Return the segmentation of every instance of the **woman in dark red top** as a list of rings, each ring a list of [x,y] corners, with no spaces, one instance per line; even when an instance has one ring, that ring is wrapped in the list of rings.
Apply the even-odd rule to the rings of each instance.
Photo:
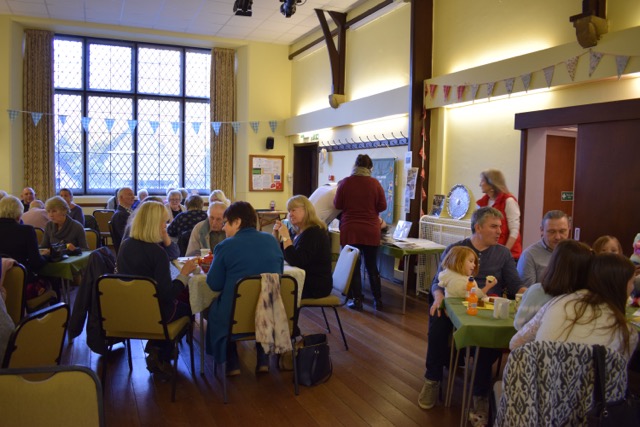
[[[501,227],[501,234],[498,243],[507,247],[511,252],[512,257],[517,261],[521,254],[522,250],[520,230],[520,209],[517,201],[514,196],[510,193],[505,183],[504,176],[501,171],[492,169],[481,172],[480,188],[485,195],[477,201],[477,206],[480,207],[490,206],[500,211],[503,216]]]
[[[381,237],[379,213],[388,208],[383,188],[377,180],[371,176],[373,162],[369,156],[360,154],[356,159],[352,175],[339,182],[334,202],[335,208],[343,211],[340,221],[340,242],[342,246],[350,245],[359,249],[369,275],[371,288],[374,298],[374,307],[377,311],[382,309],[380,276],[376,265],[377,253]],[[348,307],[361,311],[363,298],[359,259],[356,265],[351,285],[350,294],[353,300]]]

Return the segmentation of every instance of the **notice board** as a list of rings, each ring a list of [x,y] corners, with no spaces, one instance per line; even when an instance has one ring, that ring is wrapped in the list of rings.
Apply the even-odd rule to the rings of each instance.
[[[250,155],[249,175],[249,191],[283,191],[284,161],[284,156]]]
[[[387,203],[387,209],[380,213],[380,217],[388,224],[394,224],[394,211],[395,189],[395,158],[387,158],[385,159],[372,159],[373,163],[372,177],[376,178],[380,183],[384,191]]]

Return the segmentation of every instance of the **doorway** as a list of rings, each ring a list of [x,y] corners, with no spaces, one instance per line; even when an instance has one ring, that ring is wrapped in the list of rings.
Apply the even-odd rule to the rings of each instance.
[[[294,144],[293,184],[292,187],[293,191],[293,195],[303,195],[309,197],[318,186],[318,143],[306,143],[302,144]]]

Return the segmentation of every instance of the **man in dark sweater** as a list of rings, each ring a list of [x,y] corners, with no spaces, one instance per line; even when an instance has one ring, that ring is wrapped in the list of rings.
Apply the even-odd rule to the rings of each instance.
[[[479,272],[475,278],[480,288],[484,287],[486,278],[491,275],[497,279],[497,285],[490,291],[501,296],[504,290],[510,297],[524,290],[514,262],[509,250],[504,246],[498,244],[498,239],[501,233],[502,214],[496,209],[489,207],[483,207],[474,212],[471,221],[472,236],[449,246],[442,255],[443,259],[453,246],[466,246],[475,251],[479,259]],[[426,362],[425,383],[419,397],[419,405],[424,409],[429,409],[435,405],[444,367],[448,363],[449,353],[449,346],[448,342],[453,326],[448,317],[442,313],[441,307],[444,297],[444,289],[437,285],[441,265],[432,282],[431,293],[433,300],[430,311],[428,339],[428,348]],[[491,367],[499,355],[499,350],[482,348],[480,352],[473,393],[476,409],[469,415],[477,419],[487,415],[488,403],[487,398],[491,384]]]
[[[118,251],[123,238],[128,219],[132,211],[132,207],[135,200],[135,196],[133,190],[128,187],[123,187],[118,192],[118,205],[114,214],[111,220],[112,232],[112,239],[116,252]]]

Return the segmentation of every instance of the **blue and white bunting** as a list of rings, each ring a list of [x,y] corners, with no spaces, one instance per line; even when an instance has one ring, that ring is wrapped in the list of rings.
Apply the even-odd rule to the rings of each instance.
[[[199,134],[199,131],[201,126],[201,122],[192,122],[192,127],[196,134]]]
[[[31,115],[31,117],[35,127],[37,127],[38,124],[42,117],[43,113],[32,112]]]
[[[149,123],[152,129],[154,134],[156,133],[160,125],[161,124],[157,121],[149,121]]]
[[[82,117],[81,120],[81,124],[84,131],[88,133],[89,131],[89,127],[91,120],[91,118],[89,117]]]
[[[104,121],[106,126],[109,133],[111,133],[113,127],[115,122],[115,119],[111,118],[105,118]]]
[[[137,120],[128,120],[127,122],[129,129],[130,133],[133,133],[135,130],[137,126],[138,122]]]
[[[239,130],[240,126],[240,122],[231,122],[231,124],[235,134],[237,134]]]
[[[270,128],[273,134],[275,132],[277,128],[277,121],[275,120],[270,120],[269,123]]]
[[[173,121],[175,122],[171,122],[172,129],[175,135],[176,134],[177,134],[180,128],[180,122]]]
[[[255,133],[257,134],[258,132],[259,126],[259,122],[257,121],[250,121],[250,125],[254,132]]]
[[[215,135],[217,136],[219,133],[221,125],[221,122],[211,122],[211,125]]]
[[[67,117],[67,115],[58,115],[59,120],[62,126],[63,124],[63,127],[66,123]]]
[[[13,110],[7,110],[8,112],[9,120],[12,122],[14,122],[17,117],[18,117],[19,111]]]

